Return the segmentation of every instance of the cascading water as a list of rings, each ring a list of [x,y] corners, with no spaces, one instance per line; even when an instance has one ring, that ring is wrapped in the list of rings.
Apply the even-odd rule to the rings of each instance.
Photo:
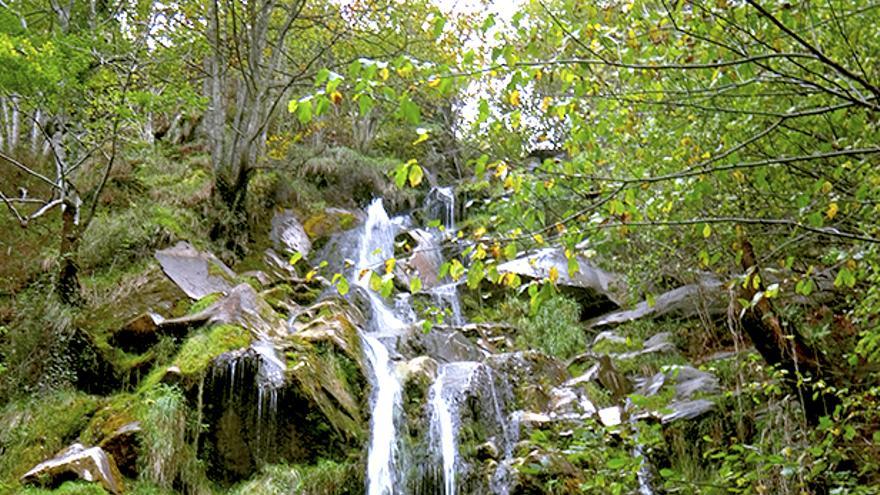
[[[446,364],[440,367],[437,377],[429,392],[429,407],[431,412],[429,433],[430,437],[430,447],[435,453],[439,453],[443,471],[443,477],[444,495],[455,495],[455,480],[458,457],[456,431],[458,427],[455,417],[457,413],[454,401],[467,383],[474,370],[480,364],[473,362],[457,362]]]
[[[506,398],[504,391],[497,388],[496,377],[491,368],[482,363],[470,361],[457,361],[441,365],[428,395],[429,400],[428,459],[441,469],[427,470],[426,475],[436,481],[436,488],[428,487],[428,491],[418,492],[448,495],[477,492],[482,493],[488,488],[494,493],[506,493],[504,482],[496,483],[493,478],[489,487],[485,485],[486,480],[474,470],[475,466],[462,456],[459,445],[459,435],[462,428],[481,432],[480,440],[497,445],[506,460],[513,444],[509,436],[510,427],[504,413]]]
[[[425,207],[426,212],[430,219],[435,220],[440,220],[446,231],[450,233],[455,231],[455,196],[453,187],[436,187],[431,190],[428,195]]]
[[[381,199],[376,199],[369,206],[363,232],[359,239],[359,257],[352,277],[368,296],[373,316],[370,325],[370,332],[361,334],[367,360],[372,371],[374,391],[372,399],[371,432],[367,471],[367,490],[369,495],[393,495],[399,480],[399,457],[397,425],[402,407],[402,396],[401,385],[395,373],[388,350],[378,337],[397,334],[406,327],[406,323],[399,319],[377,294],[370,289],[370,271],[383,266],[386,259],[393,257],[393,241],[399,227],[390,220],[384,209]]]

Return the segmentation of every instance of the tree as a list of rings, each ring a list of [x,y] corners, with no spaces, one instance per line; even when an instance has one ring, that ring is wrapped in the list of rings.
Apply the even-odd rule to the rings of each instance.
[[[127,125],[137,119],[130,102],[131,95],[143,85],[142,74],[147,56],[146,40],[150,32],[151,15],[136,11],[97,11],[96,4],[21,2],[4,7],[0,35],[0,64],[11,69],[0,76],[0,97],[13,108],[5,148],[0,148],[0,163],[17,173],[15,183],[2,185],[0,199],[22,227],[58,211],[61,217],[57,289],[63,301],[75,304],[79,296],[77,253],[81,237],[95,217],[101,193],[116,162]],[[24,154],[17,144],[19,122],[25,119],[31,124],[31,154]],[[120,21],[123,17],[128,21],[124,29]],[[25,22],[36,14],[37,21]]]

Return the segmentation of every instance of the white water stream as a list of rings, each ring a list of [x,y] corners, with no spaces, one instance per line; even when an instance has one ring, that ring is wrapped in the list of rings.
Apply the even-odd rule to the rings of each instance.
[[[397,488],[401,483],[397,476],[400,453],[397,447],[398,436],[396,423],[398,414],[402,409],[402,394],[400,381],[396,375],[389,351],[378,337],[397,334],[407,327],[384,302],[380,296],[370,289],[370,270],[378,270],[383,267],[385,260],[393,256],[393,241],[399,227],[390,220],[384,209],[381,198],[372,202],[367,211],[367,218],[358,245],[359,257],[352,277],[354,283],[363,288],[369,299],[372,315],[369,331],[361,333],[365,354],[372,370],[374,391],[372,399],[371,432],[367,470],[367,490],[369,495],[392,495],[400,492]]]

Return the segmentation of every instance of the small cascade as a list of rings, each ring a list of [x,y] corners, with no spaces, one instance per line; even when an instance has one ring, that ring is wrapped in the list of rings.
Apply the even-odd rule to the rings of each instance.
[[[426,470],[423,475],[429,480],[427,493],[441,493],[445,495],[454,495],[458,493],[482,493],[489,489],[494,493],[498,493],[492,480],[492,486],[486,486],[485,478],[473,470],[476,468],[460,455],[460,433],[463,429],[471,432],[465,441],[481,443],[489,442],[497,446],[506,460],[512,452],[514,439],[510,437],[511,429],[505,416],[506,392],[498,389],[495,375],[491,368],[481,363],[469,361],[443,363],[428,395],[429,405],[428,458],[432,465],[441,467],[442,472],[436,468]],[[431,480],[435,480],[436,488],[431,489]],[[478,431],[482,433],[477,437],[472,436]]]
[[[450,324],[456,326],[464,325],[465,323],[458,294],[457,283],[448,283],[433,288],[428,291],[431,296],[435,305],[439,308],[449,311],[450,317]]]
[[[456,400],[460,398],[460,392],[469,385],[470,377],[479,364],[474,362],[458,362],[446,364],[440,367],[437,377],[429,392],[429,408],[431,412],[429,436],[429,445],[435,456],[439,453],[439,460],[442,465],[444,495],[455,495],[455,487],[456,467],[458,463],[457,430],[459,426],[457,422],[457,407]]]
[[[447,233],[451,233],[455,231],[455,196],[453,187],[435,187],[431,189],[426,198],[424,210],[428,218],[432,220],[440,220]]]
[[[372,202],[367,211],[367,217],[359,243],[358,251],[359,255],[353,276],[356,284],[363,288],[368,296],[373,316],[369,331],[361,334],[364,350],[372,372],[372,382],[374,389],[372,400],[371,431],[367,470],[367,491],[369,495],[392,495],[401,484],[399,477],[401,460],[397,425],[402,411],[402,391],[400,382],[395,373],[388,350],[378,337],[398,334],[408,326],[385,303],[380,296],[369,288],[370,270],[380,271],[386,259],[393,257],[393,239],[401,226],[389,219],[380,198]]]
[[[278,458],[284,456],[283,449],[278,440],[284,429],[285,417],[280,411],[284,400],[282,395],[285,385],[286,366],[270,341],[255,341],[250,347],[224,354],[216,360],[200,389],[200,403],[199,414],[204,416],[209,424],[218,424],[221,418],[235,418],[236,425],[219,434],[217,430],[209,434],[210,438],[200,437],[205,442],[216,443],[218,434],[229,439],[231,431],[240,447],[236,454],[238,468],[234,469],[213,448],[209,452],[209,461],[220,473],[233,479],[267,464],[277,462]]]

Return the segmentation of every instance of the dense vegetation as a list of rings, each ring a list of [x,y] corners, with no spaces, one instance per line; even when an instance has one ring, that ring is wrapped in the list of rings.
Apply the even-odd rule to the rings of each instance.
[[[159,306],[170,316],[194,315],[216,302],[209,296],[190,305],[150,262],[154,252],[182,239],[215,254],[241,274],[260,266],[274,212],[292,208],[321,243],[337,219],[327,220],[328,207],[360,208],[379,195],[392,210],[412,210],[433,186],[454,185],[462,212],[440,276],[462,281],[468,320],[501,323],[515,329],[513,344],[564,359],[573,373],[585,370],[578,360],[596,336],[578,302],[559,287],[559,270],[533,281],[499,270],[499,265],[537,248],[560,247],[572,275],[584,260],[625,276],[624,306],[655,305],[660,294],[683,285],[718,279],[726,295],[722,311],[623,323],[594,351],[627,353],[660,331],[669,331],[679,352],[669,357],[645,356],[616,364],[622,373],[648,376],[670,364],[697,363],[719,376],[723,393],[710,420],[669,428],[643,420],[608,429],[596,421],[565,432],[536,432],[531,441],[577,467],[577,477],[548,471],[540,476],[546,493],[631,493],[638,488],[638,448],[659,458],[657,490],[666,493],[877,493],[880,485],[880,134],[880,6],[867,1],[633,0],[592,3],[575,0],[525,1],[513,15],[492,14],[492,2],[468,12],[450,11],[440,2],[270,0],[213,2],[0,0],[0,370],[0,490],[44,493],[18,484],[20,475],[73,441],[94,442],[124,418],[144,424],[139,473],[129,488],[133,492],[348,493],[364,476],[339,456],[289,467],[268,464],[249,480],[224,487],[209,478],[190,438],[203,427],[179,388],[160,382],[163,369],[174,364],[185,375],[203,373],[211,359],[250,343],[248,333],[234,325],[213,326],[184,337],[165,336],[143,353],[121,348],[112,337],[122,323]],[[346,295],[350,282],[331,268],[292,258],[290,262],[301,279],[322,278]],[[54,493],[101,493],[95,485],[70,481]],[[663,411],[663,397],[628,397],[643,410]],[[600,406],[619,402],[612,389],[589,384]],[[447,323],[438,308],[424,308],[425,330]],[[317,295],[284,285],[283,295],[310,304]],[[388,274],[373,287],[386,295],[396,287]],[[416,294],[421,281],[397,282]],[[287,309],[267,296],[277,312]]]

